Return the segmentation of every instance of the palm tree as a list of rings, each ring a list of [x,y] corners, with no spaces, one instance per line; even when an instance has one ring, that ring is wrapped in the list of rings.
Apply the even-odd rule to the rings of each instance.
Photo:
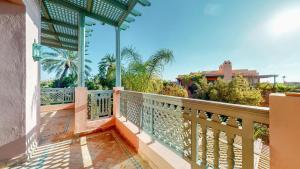
[[[78,77],[78,72],[79,68],[78,66],[79,62],[79,58],[76,51],[71,51],[53,48],[54,52],[45,52],[43,53],[44,57],[41,61],[42,67],[43,70],[48,72],[49,73],[55,72],[57,80],[58,78],[60,82],[61,82],[63,78],[67,76],[69,74],[74,75],[76,80]],[[91,67],[87,64],[85,64],[85,76],[87,77],[89,76],[91,71]],[[86,63],[91,63],[92,61],[88,59],[84,59]],[[61,85],[60,83],[58,87],[62,86]]]
[[[145,61],[144,61],[139,53],[132,47],[128,47],[123,49],[122,48],[121,57],[123,63],[121,67],[122,71],[122,80],[125,88],[132,90],[141,91],[145,92],[150,90],[151,86],[156,83],[156,81],[161,74],[160,74],[163,70],[164,66],[169,63],[174,59],[172,51],[165,49],[160,50],[150,57]],[[114,81],[115,73],[114,75],[115,69],[115,56],[111,54],[107,54],[101,61],[98,66],[99,66],[99,74],[104,80],[108,80],[113,79]],[[113,78],[110,77],[113,75]]]

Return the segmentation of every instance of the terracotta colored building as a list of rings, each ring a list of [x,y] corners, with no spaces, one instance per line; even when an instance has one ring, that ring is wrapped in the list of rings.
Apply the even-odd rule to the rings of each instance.
[[[223,64],[220,65],[218,70],[208,71],[204,71],[200,72],[201,74],[207,78],[208,82],[213,82],[217,80],[218,78],[222,78],[225,80],[230,81],[234,76],[241,75],[249,81],[249,83],[253,85],[259,83],[261,78],[269,78],[273,77],[274,79],[274,83],[276,82],[275,78],[279,75],[259,75],[259,74],[256,70],[242,69],[234,69],[233,70],[231,61],[227,60],[229,61],[224,61]],[[183,75],[179,75],[177,78],[177,80],[178,84],[183,85],[182,78]],[[193,72],[189,74],[197,74]]]

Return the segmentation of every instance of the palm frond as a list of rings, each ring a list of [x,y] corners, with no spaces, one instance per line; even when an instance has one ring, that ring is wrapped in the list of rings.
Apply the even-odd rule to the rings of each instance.
[[[162,70],[164,65],[173,61],[174,59],[173,52],[170,50],[166,49],[162,49],[160,50],[149,58],[145,63],[149,72],[150,76],[152,76],[154,74],[160,73]]]
[[[122,60],[126,60],[130,62],[132,61],[139,62],[141,63],[142,61],[141,55],[137,52],[135,48],[131,47],[125,47],[127,48],[123,48],[121,52],[121,58]]]

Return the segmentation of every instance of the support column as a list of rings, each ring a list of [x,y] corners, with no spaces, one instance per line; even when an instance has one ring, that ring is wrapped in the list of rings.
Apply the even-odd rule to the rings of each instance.
[[[270,112],[269,116],[270,122],[270,154],[271,152],[270,159],[270,168],[275,169],[293,169],[300,168],[299,158],[300,154],[300,146],[299,142],[300,138],[300,132],[298,131],[300,127],[299,121],[300,117],[300,111],[299,107],[300,103],[300,93],[295,93],[277,94],[278,93],[269,95],[270,103]]]
[[[116,27],[116,82],[115,86],[117,87],[121,87],[121,64],[120,49],[120,28],[118,27]]]
[[[85,15],[81,13],[79,15],[79,21],[78,42],[78,46],[79,64],[78,82],[78,86],[84,87],[85,85]]]

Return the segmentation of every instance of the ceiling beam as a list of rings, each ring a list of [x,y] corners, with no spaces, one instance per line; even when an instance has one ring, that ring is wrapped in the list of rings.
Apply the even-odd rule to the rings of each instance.
[[[151,3],[147,0],[141,0],[137,1],[142,5],[145,6],[151,6]]]
[[[50,19],[48,19],[44,17],[43,17],[40,19],[44,22],[52,24],[58,25],[72,29],[76,29],[77,30],[78,29],[77,25],[71,24],[64,22],[56,20]]]
[[[88,11],[85,9],[79,6],[72,4],[65,0],[50,0],[52,1],[48,1],[50,2],[64,7],[78,12],[84,14],[84,15],[89,17],[100,21],[108,24],[113,26],[117,26],[118,24],[118,23],[112,20],[102,16],[96,14]]]
[[[41,9],[44,14],[46,19],[51,19],[49,13],[49,12],[43,0],[41,3]],[[56,33],[56,31],[53,25],[54,24],[48,23],[48,26],[51,31],[55,33]],[[58,41],[59,41],[59,38],[56,34],[55,36]]]
[[[132,14],[132,11],[135,11],[133,9],[138,2],[138,0],[131,0],[129,4],[129,6],[127,10],[121,17],[120,21],[118,23],[118,27],[120,27],[124,21],[128,16],[131,12]]]
[[[116,0],[102,0],[102,1],[111,5],[120,9],[124,11],[127,11],[128,10],[128,6],[127,6],[124,4]]]
[[[78,40],[78,37],[73,35],[66,34],[62,33],[56,33],[45,29],[41,29],[41,32],[45,34],[51,35],[55,35],[53,36],[57,35],[57,36],[65,38],[74,40]]]
[[[62,46],[49,43],[45,42],[42,41],[42,45],[50,47],[59,48],[68,50],[73,51],[77,51],[77,48],[64,47]]]
[[[44,37],[42,37],[42,40],[47,42],[59,44],[65,44],[65,45],[77,47],[78,43],[67,42],[63,41],[58,41],[53,39],[49,39]]]
[[[93,2],[93,0],[87,0],[87,10],[88,12],[92,12]]]
[[[136,11],[128,10],[130,9],[130,5],[128,6],[124,4],[119,1],[115,0],[101,0],[104,2],[109,4],[122,10],[126,12],[126,11],[130,11],[128,12],[135,16],[140,16],[140,12]]]

